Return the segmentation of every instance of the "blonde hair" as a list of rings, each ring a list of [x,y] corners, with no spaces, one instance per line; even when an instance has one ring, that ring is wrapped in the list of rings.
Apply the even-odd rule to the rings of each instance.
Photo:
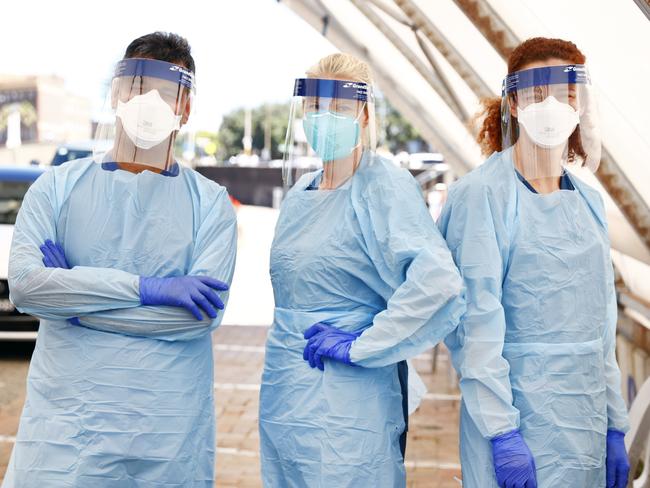
[[[369,65],[365,62],[347,53],[335,53],[325,57],[320,60],[313,66],[307,70],[306,75],[311,78],[321,78],[329,76],[334,76],[338,78],[344,78],[350,81],[354,81],[363,82],[369,85],[373,84],[372,74]]]

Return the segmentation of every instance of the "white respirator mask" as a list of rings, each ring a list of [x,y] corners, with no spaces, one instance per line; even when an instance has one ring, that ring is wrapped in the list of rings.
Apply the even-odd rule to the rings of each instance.
[[[153,89],[142,95],[138,95],[125,102],[118,101],[116,116],[120,118],[124,131],[136,147],[147,150],[159,144],[169,137],[172,132],[180,129],[181,115],[176,115],[168,103],[164,101],[157,90]]]
[[[571,105],[560,102],[553,96],[548,96],[543,102],[530,104],[523,109],[517,106],[517,119],[520,125],[523,126],[531,140],[540,147],[547,148],[553,148],[565,143],[574,131],[580,120],[579,114]]]

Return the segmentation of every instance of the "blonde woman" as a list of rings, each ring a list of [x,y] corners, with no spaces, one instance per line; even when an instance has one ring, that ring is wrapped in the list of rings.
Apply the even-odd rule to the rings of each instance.
[[[260,400],[261,461],[265,487],[405,487],[404,453],[406,438],[406,359],[434,345],[455,328],[464,310],[462,281],[445,244],[426,209],[421,193],[411,174],[375,154],[374,100],[369,66],[348,54],[334,54],[319,61],[304,78],[296,80],[286,145],[284,177],[289,190],[282,206],[271,251],[271,274],[276,304],[274,322],[268,337]]]

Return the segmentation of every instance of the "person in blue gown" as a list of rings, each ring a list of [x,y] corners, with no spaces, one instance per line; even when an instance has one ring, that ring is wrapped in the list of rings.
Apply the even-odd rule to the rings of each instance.
[[[9,280],[11,299],[21,311],[40,318],[40,330],[28,373],[26,399],[3,488],[44,487],[213,487],[214,480],[215,428],[213,393],[213,364],[211,332],[219,325],[233,273],[236,250],[236,220],[226,189],[174,161],[172,148],[178,127],[186,122],[190,109],[194,64],[187,41],[173,34],[155,33],[133,40],[117,70],[110,96],[118,113],[112,149],[98,162],[93,159],[73,161],[45,172],[29,189],[17,219],[10,255]]]
[[[321,163],[319,169],[302,172],[303,165],[292,165],[291,145],[285,158],[285,175],[292,185],[281,207],[271,251],[271,276],[275,299],[275,317],[267,339],[265,364],[260,395],[260,431],[262,476],[265,487],[406,487],[404,459],[406,421],[404,399],[406,377],[404,360],[435,345],[456,327],[465,308],[462,282],[450,254],[425,205],[421,191],[411,174],[373,152],[374,118],[371,84],[368,65],[344,53],[323,58],[305,79],[297,79],[288,142],[296,141],[291,128],[301,126],[309,146]]]
[[[467,312],[459,326],[446,340],[459,375],[462,395],[460,438],[463,486],[469,488],[523,488],[592,487],[625,488],[629,469],[623,438],[628,427],[627,410],[620,391],[620,375],[615,356],[617,305],[604,205],[599,193],[566,169],[573,167],[580,171],[595,170],[601,157],[594,100],[584,56],[573,43],[557,39],[532,38],[511,53],[502,98],[489,102],[479,140],[487,152],[496,151],[481,165],[453,185],[438,223],[467,286]]]

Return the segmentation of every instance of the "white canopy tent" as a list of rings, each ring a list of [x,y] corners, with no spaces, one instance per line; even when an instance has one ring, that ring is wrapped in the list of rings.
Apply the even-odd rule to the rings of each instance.
[[[597,178],[587,175],[593,185],[599,188],[606,200],[615,262],[627,285],[635,294],[650,302],[650,136],[650,97],[646,91],[650,77],[650,65],[647,61],[647,48],[650,44],[650,22],[644,15],[644,0],[582,0],[569,2],[562,0],[535,1],[477,0],[282,0],[290,8],[342,50],[359,56],[371,64],[379,88],[428,141],[443,152],[459,176],[482,162],[482,157],[466,125],[467,119],[478,110],[480,97],[499,95],[506,68],[504,58],[520,40],[535,36],[558,37],[572,40],[586,53],[593,80],[600,93],[605,153]]]

